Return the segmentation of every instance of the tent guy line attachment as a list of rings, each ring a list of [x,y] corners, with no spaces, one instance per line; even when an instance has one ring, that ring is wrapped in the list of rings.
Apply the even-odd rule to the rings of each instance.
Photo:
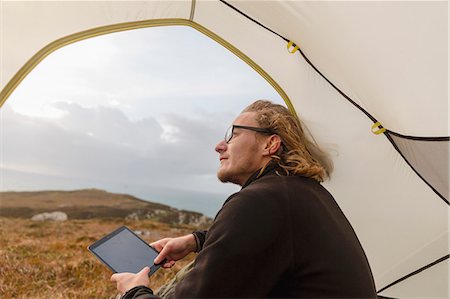
[[[408,274],[393,282],[377,291],[377,294],[411,277],[435,265],[448,259],[449,259],[450,255],[450,254],[448,254],[438,259],[433,262],[422,267]]]
[[[293,41],[289,41],[287,45],[287,49],[289,53],[294,54],[298,49],[299,51],[299,46],[294,43]]]
[[[387,129],[383,127],[380,122],[377,122],[373,124],[371,128],[372,130],[370,131],[376,135],[378,135],[385,132],[386,130]],[[379,128],[378,129],[378,130],[375,129]]]

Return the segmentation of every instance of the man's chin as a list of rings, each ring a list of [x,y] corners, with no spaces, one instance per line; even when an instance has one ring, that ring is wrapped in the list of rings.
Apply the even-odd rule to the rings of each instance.
[[[221,182],[225,183],[229,181],[227,174],[223,171],[221,170],[223,169],[219,169],[217,173],[217,177]]]
[[[231,183],[240,185],[239,183],[233,175],[225,171],[221,171],[221,169],[219,169],[219,170],[217,173],[217,178],[223,183]]]
[[[232,175],[224,169],[223,168],[219,168],[219,170],[217,172],[217,177],[220,181],[224,183],[231,182],[232,182]]]

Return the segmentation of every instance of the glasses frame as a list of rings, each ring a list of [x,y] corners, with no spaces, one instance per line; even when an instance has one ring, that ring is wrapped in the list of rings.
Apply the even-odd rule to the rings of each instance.
[[[234,129],[237,128],[242,129],[249,130],[270,135],[275,134],[272,130],[265,128],[255,127],[249,126],[235,125],[231,125],[227,130],[225,134],[225,138],[224,139],[227,144],[230,142],[233,137]]]

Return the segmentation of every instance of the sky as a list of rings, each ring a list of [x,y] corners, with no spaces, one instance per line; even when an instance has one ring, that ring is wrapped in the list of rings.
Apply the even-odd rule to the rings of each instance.
[[[238,186],[220,183],[215,176],[220,161],[213,147],[222,139],[226,129],[243,108],[256,99],[267,99],[285,105],[276,91],[249,66],[220,45],[190,27],[177,26],[140,29],[101,36],[72,44],[52,53],[31,72],[13,93],[0,110],[1,138],[0,191],[69,190],[92,188],[130,194],[146,200],[161,202],[179,208],[197,211],[213,217],[228,196],[239,190]]]

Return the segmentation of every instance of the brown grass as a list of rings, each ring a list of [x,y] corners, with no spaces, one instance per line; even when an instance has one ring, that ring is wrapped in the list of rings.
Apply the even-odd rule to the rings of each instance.
[[[110,282],[111,271],[98,261],[87,249],[88,245],[120,226],[125,225],[134,230],[150,231],[149,235],[143,237],[148,243],[161,238],[179,236],[189,233],[194,229],[190,227],[176,227],[148,220],[135,221],[131,220],[100,219],[80,220],[71,220],[63,222],[38,222],[25,219],[0,218],[0,298],[114,298],[117,294],[114,284]],[[174,275],[179,269],[192,260],[194,256],[189,256],[169,270],[163,269],[158,270],[151,278],[150,287],[155,290]]]

